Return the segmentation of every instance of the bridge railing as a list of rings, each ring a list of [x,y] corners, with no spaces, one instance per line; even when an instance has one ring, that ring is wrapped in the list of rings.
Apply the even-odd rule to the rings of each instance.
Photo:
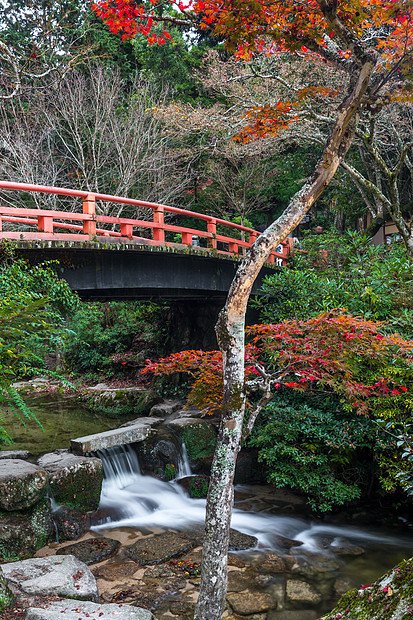
[[[109,237],[115,238],[120,243],[132,243],[148,245],[162,245],[178,247],[195,245],[197,239],[204,239],[208,249],[221,254],[241,255],[252,245],[260,233],[253,229],[218,218],[175,207],[127,198],[71,189],[0,181],[0,189],[13,191],[45,193],[82,199],[82,212],[75,212],[8,207],[0,204],[0,238],[24,240],[65,240],[82,241],[94,239],[104,242]],[[143,220],[102,215],[96,212],[96,201],[102,201],[147,208],[151,213],[151,220]],[[165,220],[165,214],[189,217],[203,222],[204,229],[176,225]],[[290,239],[281,244],[281,251],[273,252],[268,259],[268,263],[286,264],[291,250]],[[181,236],[181,242],[177,243],[166,239],[168,233]],[[14,230],[4,230],[2,225],[7,222],[14,224]],[[17,230],[19,224],[24,225],[24,229]]]

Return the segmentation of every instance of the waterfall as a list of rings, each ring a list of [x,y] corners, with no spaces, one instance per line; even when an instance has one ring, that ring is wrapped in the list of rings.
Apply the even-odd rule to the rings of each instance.
[[[140,476],[140,469],[138,459],[136,453],[130,445],[122,445],[108,449],[104,449],[97,451],[97,455],[102,461],[105,480],[110,483],[114,483],[118,488],[124,488],[133,483],[137,476]]]
[[[178,462],[178,470],[176,478],[177,479],[192,475],[192,472],[185,444],[186,443],[182,442],[181,447],[181,451],[179,455]]]
[[[104,477],[99,514],[106,515],[91,528],[98,531],[122,527],[184,530],[204,524],[205,512],[205,500],[189,498],[179,484],[165,482],[151,476],[143,476],[140,472],[137,455],[129,445],[100,451],[98,455],[103,461]],[[309,552],[324,553],[322,539],[327,535],[338,542],[343,536],[350,540],[379,545],[392,545],[397,538],[354,527],[336,525],[301,517],[261,512],[257,513],[234,509],[231,526],[235,529],[258,538],[258,547],[264,549],[279,549],[279,536],[300,541],[303,545],[297,548]],[[183,449],[180,473],[188,472],[188,460],[187,453]],[[406,547],[413,546],[410,540]],[[246,492],[249,487],[242,487]]]

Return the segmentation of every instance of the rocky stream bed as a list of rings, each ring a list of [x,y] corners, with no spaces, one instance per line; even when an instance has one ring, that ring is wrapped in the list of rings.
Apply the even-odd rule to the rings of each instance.
[[[191,460],[191,445],[210,446],[214,431],[195,411],[180,410],[180,403],[152,403],[146,417],[131,420],[99,435],[73,439],[71,452],[63,448],[36,458],[23,451],[0,453],[0,590],[0,619],[56,620],[63,616],[69,620],[89,619],[150,620],[192,619],[198,590],[202,548],[205,481],[208,459]],[[379,576],[413,552],[413,536],[407,532],[357,527],[357,514],[349,524],[308,518],[304,500],[299,496],[261,484],[250,484],[257,472],[253,457],[244,455],[240,462],[236,495],[230,546],[227,606],[223,617],[229,620],[315,620],[325,614],[328,620],[343,618],[406,620],[413,619],[413,600],[409,562],[400,565],[379,582]],[[130,448],[116,448],[121,437],[126,437]],[[345,597],[334,612],[328,613],[344,593]],[[114,398],[106,388],[106,400]],[[192,476],[190,466],[198,473]]]

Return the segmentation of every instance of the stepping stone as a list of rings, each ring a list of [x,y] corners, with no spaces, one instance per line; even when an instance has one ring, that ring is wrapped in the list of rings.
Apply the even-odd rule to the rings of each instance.
[[[69,599],[47,603],[47,607],[37,608],[30,607],[25,611],[25,620],[59,620],[62,618],[68,620],[157,620],[151,612],[142,608],[119,604],[99,604]]]
[[[72,555],[87,565],[100,562],[110,557],[116,553],[120,546],[120,542],[116,540],[108,538],[101,537],[99,538],[94,538],[72,544],[61,549],[59,553],[66,555]]]
[[[99,596],[95,578],[89,568],[73,556],[57,555],[41,558],[33,558],[17,562],[0,565],[0,577],[2,573],[12,590],[35,596],[58,596],[98,602]]]
[[[141,565],[156,564],[166,561],[174,557],[182,555],[194,547],[196,543],[192,540],[181,534],[173,532],[166,532],[155,536],[139,540],[127,549],[127,553],[130,558]]]

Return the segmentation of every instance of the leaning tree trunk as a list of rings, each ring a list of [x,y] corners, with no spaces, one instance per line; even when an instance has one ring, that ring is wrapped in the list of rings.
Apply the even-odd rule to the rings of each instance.
[[[367,61],[362,68],[354,86],[339,108],[337,120],[323,154],[314,173],[292,199],[285,212],[260,235],[242,262],[231,285],[226,304],[219,317],[216,330],[219,345],[223,355],[224,388],[223,411],[217,445],[213,461],[206,511],[205,537],[203,547],[201,584],[194,620],[221,620],[225,605],[227,582],[227,556],[233,500],[233,482],[236,460],[240,448],[245,405],[244,378],[244,332],[247,303],[255,280],[270,253],[299,223],[321,193],[329,184],[352,142],[359,119],[359,106],[369,84],[374,67],[374,61]]]

